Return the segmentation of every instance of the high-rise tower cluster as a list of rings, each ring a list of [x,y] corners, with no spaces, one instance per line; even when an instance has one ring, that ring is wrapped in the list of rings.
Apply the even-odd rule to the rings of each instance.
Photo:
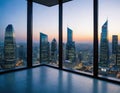
[[[109,48],[108,33],[108,20],[103,24],[102,29],[101,35],[100,48],[100,57],[99,66],[104,67],[108,67],[109,69],[110,63],[114,63],[114,64],[113,68],[114,66],[118,68],[119,68],[120,71],[120,45],[118,43],[118,35],[112,35],[112,55],[110,59],[109,54],[110,56]]]

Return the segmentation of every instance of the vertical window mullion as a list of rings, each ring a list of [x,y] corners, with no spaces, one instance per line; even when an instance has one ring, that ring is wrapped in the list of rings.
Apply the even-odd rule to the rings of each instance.
[[[62,69],[62,65],[63,57],[63,51],[62,53],[63,49],[62,45],[63,47],[62,42],[63,44],[62,35],[62,27],[63,23],[62,25],[63,18],[63,14],[62,16],[63,10],[63,5],[62,0],[59,0],[59,69]]]
[[[32,67],[32,9],[33,5],[32,0],[27,0],[27,66],[28,68]]]
[[[94,66],[93,64],[94,68],[93,73],[94,73],[94,77],[96,77],[97,79],[98,75],[98,0],[94,0],[94,5],[93,3],[94,9],[94,21],[93,19],[94,23],[94,44],[93,42],[94,46]]]

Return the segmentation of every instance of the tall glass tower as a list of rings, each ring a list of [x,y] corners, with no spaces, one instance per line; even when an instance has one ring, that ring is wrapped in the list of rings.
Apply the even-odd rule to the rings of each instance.
[[[2,63],[2,50],[1,41],[0,43],[0,67]]]
[[[112,38],[112,54],[116,54],[117,53],[118,41],[118,35],[113,35]]]
[[[50,47],[48,40],[48,36],[46,34],[42,33],[40,33],[40,63],[43,63],[48,64],[50,55],[50,48],[49,45]]]
[[[55,38],[54,38],[51,43],[51,61],[54,63],[58,62],[57,61],[57,42]]]
[[[108,35],[108,21],[107,21],[103,24],[102,29],[101,35],[100,48],[100,62],[99,63],[101,67],[107,67],[109,62],[109,48]]]
[[[118,67],[120,72],[120,45],[118,45],[117,50],[117,64],[116,64]]]
[[[5,33],[4,46],[4,64],[1,66],[6,69],[13,68],[15,67],[16,59],[16,46],[15,37],[14,30],[12,24],[9,24],[6,28]]]
[[[73,31],[69,28],[67,28],[67,42],[73,42],[73,38],[72,40],[73,36],[72,38],[73,34]]]
[[[22,46],[21,44],[18,48],[18,56],[19,60],[24,60],[25,58],[25,52],[23,44]]]
[[[75,62],[75,43],[72,39],[73,34],[72,36],[72,30],[69,28],[67,28],[67,38],[66,51],[66,60],[70,61],[71,63],[74,62]]]

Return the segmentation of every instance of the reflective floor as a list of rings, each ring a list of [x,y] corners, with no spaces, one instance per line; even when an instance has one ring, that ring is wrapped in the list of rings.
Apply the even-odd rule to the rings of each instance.
[[[0,75],[0,93],[120,93],[120,85],[115,84],[99,80],[83,76],[67,72],[58,70],[53,68],[42,66],[41,67],[33,68],[31,69],[14,72],[9,73]]]

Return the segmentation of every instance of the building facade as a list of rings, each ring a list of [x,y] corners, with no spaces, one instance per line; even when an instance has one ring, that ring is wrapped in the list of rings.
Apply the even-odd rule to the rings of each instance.
[[[20,45],[19,50],[19,58],[20,60],[24,60],[25,58],[25,53],[24,46],[22,45]]]
[[[100,59],[99,66],[103,67],[107,67],[109,63],[109,47],[108,34],[108,21],[107,21],[103,24],[102,29],[101,35],[100,46]]]
[[[0,67],[2,64],[2,47],[0,42]]]
[[[69,28],[67,28],[67,37],[66,50],[66,60],[67,60],[72,63],[75,62],[76,57],[75,48],[75,43],[72,38],[73,38],[73,31]]]
[[[57,61],[57,42],[55,38],[54,38],[51,43],[51,62],[56,63]]]
[[[117,53],[118,41],[118,35],[112,35],[112,58],[114,63],[117,64]]]
[[[40,63],[43,63],[48,64],[50,59],[49,60],[50,56],[50,46],[48,40],[48,36],[46,34],[42,33],[40,33]]]
[[[118,40],[118,35],[113,35],[112,38],[112,54],[116,54],[117,52]]]
[[[117,50],[117,65],[119,69],[120,72],[120,45],[118,45]]]
[[[13,68],[15,67],[16,59],[16,46],[15,35],[13,27],[10,23],[6,28],[5,33],[4,46],[4,62],[2,66],[2,67],[6,69]]]

